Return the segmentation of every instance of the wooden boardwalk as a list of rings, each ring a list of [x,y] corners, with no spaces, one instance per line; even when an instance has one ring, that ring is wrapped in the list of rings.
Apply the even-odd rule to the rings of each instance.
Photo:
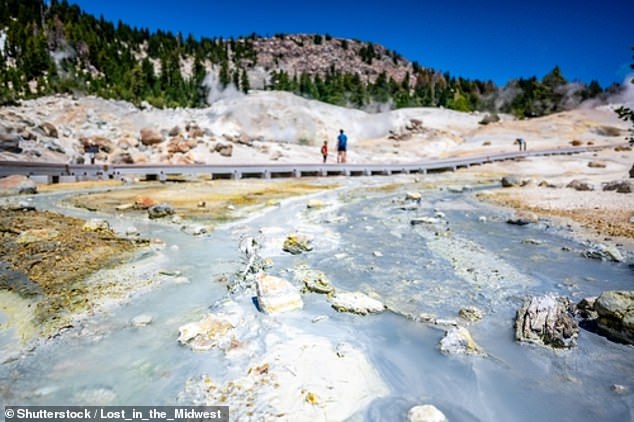
[[[246,164],[207,165],[201,164],[183,165],[148,164],[134,165],[88,165],[45,163],[10,161],[0,161],[0,177],[11,175],[25,175],[40,183],[54,183],[101,179],[119,179],[125,177],[136,176],[146,180],[167,180],[169,176],[186,175],[206,175],[216,179],[296,177],[363,176],[420,173],[448,171],[499,161],[520,159],[525,157],[578,154],[616,147],[618,145],[604,145],[600,146],[569,147],[554,149],[511,152],[408,163],[362,164]]]

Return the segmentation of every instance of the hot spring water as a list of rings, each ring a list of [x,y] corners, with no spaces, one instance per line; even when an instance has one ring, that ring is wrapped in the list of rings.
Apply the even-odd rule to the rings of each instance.
[[[516,343],[513,337],[514,314],[526,296],[551,292],[570,297],[574,301],[608,290],[632,288],[632,270],[626,265],[585,259],[578,253],[583,247],[543,225],[519,227],[505,224],[505,211],[479,203],[468,193],[458,194],[445,191],[424,191],[421,204],[403,201],[406,192],[382,193],[358,190],[359,181],[356,186],[318,196],[329,205],[320,210],[307,210],[305,199],[286,200],[279,207],[249,219],[221,227],[209,235],[194,237],[180,231],[176,225],[105,215],[115,230],[122,232],[133,224],[145,238],[160,238],[167,245],[161,250],[166,270],[181,272],[189,283],[166,283],[105,311],[19,358],[0,366],[0,402],[11,405],[174,405],[188,378],[208,374],[221,381],[227,374],[220,351],[195,352],[177,343],[178,327],[202,317],[211,305],[228,294],[223,280],[245,267],[237,244],[245,236],[255,236],[262,241],[261,255],[272,259],[271,273],[292,280],[292,269],[301,265],[323,271],[338,289],[375,292],[394,312],[363,316],[335,312],[321,294],[303,294],[304,309],[283,316],[285,322],[334,341],[345,341],[364,351],[390,390],[389,396],[377,399],[351,419],[356,420],[403,420],[410,406],[428,403],[440,408],[451,421],[531,421],[535,420],[580,421],[625,421],[634,419],[634,363],[632,346],[618,344],[582,329],[576,349],[561,351]],[[458,311],[464,306],[476,306],[485,314],[482,320],[467,326],[477,343],[488,353],[489,357],[454,357],[442,355],[437,348],[445,329],[407,318],[429,313],[443,319],[458,319]],[[314,235],[314,250],[300,255],[282,253],[280,239],[295,230]],[[56,205],[62,194],[34,196],[37,209],[49,208],[88,219],[97,215],[79,209],[61,209]],[[131,319],[140,314],[150,314],[154,321],[146,327],[133,327]],[[438,219],[432,224],[411,225],[410,220],[423,215]],[[609,389],[614,383],[626,386],[630,391],[622,396]],[[5,334],[0,342],[10,341]]]

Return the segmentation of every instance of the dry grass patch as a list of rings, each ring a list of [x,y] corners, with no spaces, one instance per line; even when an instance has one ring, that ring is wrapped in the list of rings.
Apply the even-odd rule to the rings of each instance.
[[[535,205],[528,196],[522,194],[522,190],[514,192],[489,192],[476,195],[481,199],[500,205],[516,209],[528,210],[541,216],[568,219],[601,236],[613,236],[634,239],[634,224],[630,223],[630,218],[634,215],[634,211],[628,208],[618,209],[602,207],[599,201],[591,201],[585,206],[564,207],[556,206],[550,207]],[[593,195],[586,192],[586,195]]]
[[[178,216],[199,221],[213,222],[229,220],[235,218],[248,207],[262,207],[284,198],[299,196],[337,187],[337,185],[296,179],[273,180],[250,179],[237,181],[221,180],[202,182],[156,184],[130,189],[115,189],[108,191],[77,195],[69,200],[73,206],[109,212],[144,213],[145,211],[135,209],[131,206],[139,196],[151,198],[157,203],[167,203],[174,207]]]

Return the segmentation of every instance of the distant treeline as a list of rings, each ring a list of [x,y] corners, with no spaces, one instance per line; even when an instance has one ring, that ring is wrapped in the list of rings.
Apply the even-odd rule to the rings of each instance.
[[[253,42],[261,37],[254,34],[236,39],[186,37],[166,31],[151,32],[147,29],[132,27],[120,21],[116,24],[83,12],[79,7],[66,1],[51,0],[47,5],[41,0],[0,0],[0,104],[8,104],[19,100],[57,93],[79,93],[129,101],[138,105],[144,101],[157,107],[202,107],[207,105],[208,88],[204,82],[210,68],[216,69],[221,87],[233,86],[246,93],[250,88],[249,73],[259,62]],[[585,100],[605,96],[618,91],[621,87],[614,85],[605,91],[595,80],[588,84],[567,82],[557,66],[540,80],[535,77],[514,80],[502,88],[489,81],[469,80],[407,62],[407,72],[401,80],[395,80],[383,72],[371,81],[364,80],[358,73],[341,72],[334,58],[330,69],[326,74],[290,73],[279,69],[270,69],[266,89],[288,91],[310,98],[334,104],[362,108],[386,104],[394,108],[425,106],[444,107],[462,111],[488,111],[512,113],[521,117],[533,117],[572,108]],[[368,43],[356,51],[361,61],[370,64],[377,54],[374,44]],[[330,41],[330,35],[313,35],[312,43],[319,44]],[[402,58],[396,52],[391,52],[395,63]],[[339,45],[344,51],[349,47],[344,39]]]

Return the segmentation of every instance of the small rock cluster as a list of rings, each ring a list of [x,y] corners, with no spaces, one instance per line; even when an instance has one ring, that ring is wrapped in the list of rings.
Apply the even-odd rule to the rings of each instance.
[[[579,317],[582,326],[618,342],[634,344],[634,291],[606,291],[597,297],[586,298],[575,304],[571,303],[569,299],[551,294],[527,298],[521,308],[517,311],[515,326],[515,336],[518,341],[532,343],[559,349],[565,349],[575,347],[580,331],[580,325],[575,317]]]

